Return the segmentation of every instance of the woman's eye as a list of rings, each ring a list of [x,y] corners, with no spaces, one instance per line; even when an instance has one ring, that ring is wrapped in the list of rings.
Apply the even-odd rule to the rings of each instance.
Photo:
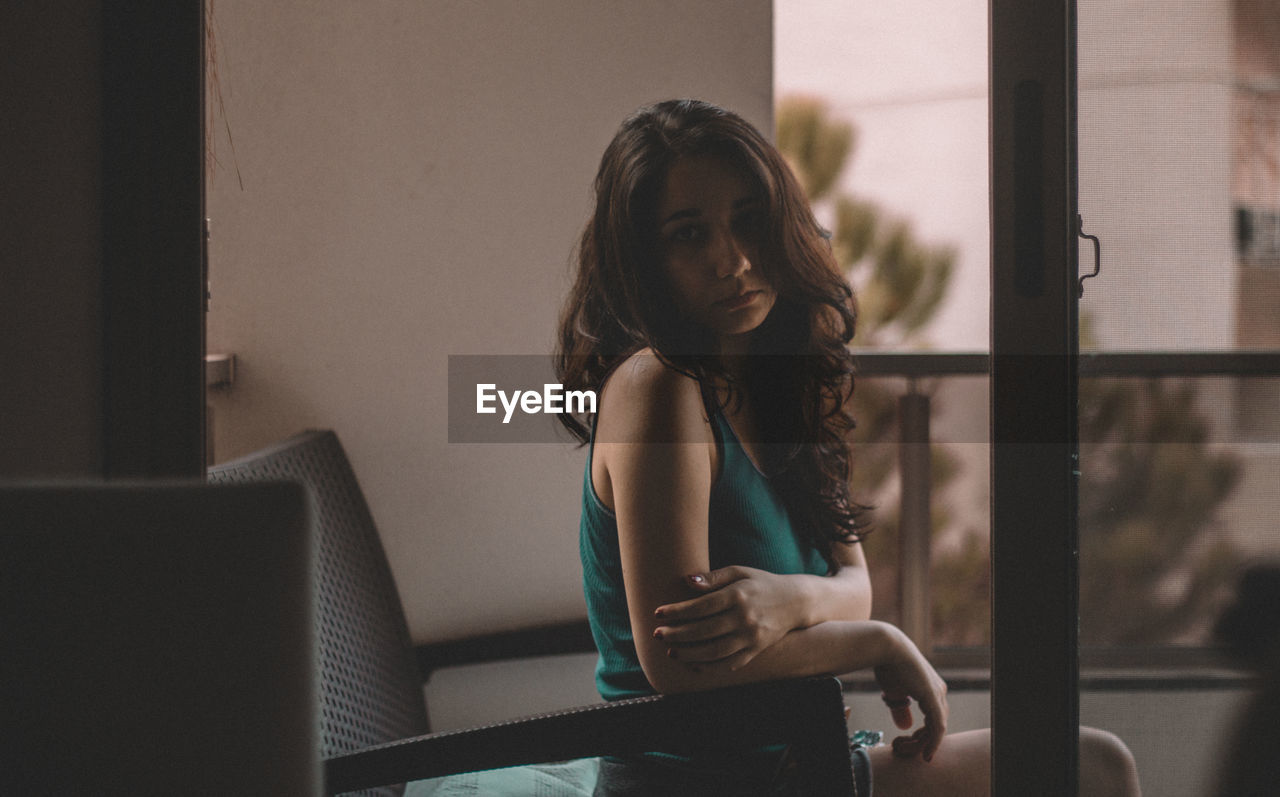
[[[700,226],[694,225],[689,225],[675,230],[671,235],[671,240],[676,242],[685,243],[697,242],[703,238],[703,232]]]

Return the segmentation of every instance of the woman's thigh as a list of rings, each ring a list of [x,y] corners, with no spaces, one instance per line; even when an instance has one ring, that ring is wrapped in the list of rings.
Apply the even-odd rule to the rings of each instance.
[[[947,735],[931,762],[926,763],[918,757],[897,759],[887,745],[870,750],[873,778],[873,797],[927,794],[933,797],[989,796],[991,784],[991,738],[989,729]],[[1131,753],[1122,741],[1110,733],[1083,726],[1080,730],[1080,794],[1092,797],[1139,797],[1140,789],[1136,767]]]
[[[888,745],[870,749],[873,779],[873,797],[894,797],[927,794],[933,797],[984,797],[990,793],[990,730],[976,730],[947,735],[930,762],[926,763],[920,757],[904,758],[895,757]]]

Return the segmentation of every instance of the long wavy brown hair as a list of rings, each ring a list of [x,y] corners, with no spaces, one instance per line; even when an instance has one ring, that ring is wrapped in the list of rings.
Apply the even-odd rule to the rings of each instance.
[[[595,209],[577,248],[577,276],[560,317],[556,372],[566,390],[599,390],[614,367],[638,350],[650,347],[665,364],[698,380],[709,415],[722,408],[711,385],[716,378],[751,397],[772,483],[804,538],[837,570],[832,546],[862,537],[866,509],[851,500],[848,488],[851,463],[848,435],[854,423],[847,410],[853,389],[853,363],[847,347],[855,332],[856,309],[851,289],[835,264],[826,234],[814,218],[803,190],[778,151],[740,116],[709,103],[682,98],[641,108],[625,120],[605,151],[594,183]],[[663,274],[656,213],[666,176],[677,159],[711,155],[740,167],[754,182],[763,203],[760,257],[764,273],[778,295],[775,305],[752,339],[746,378],[736,384],[715,351],[711,334],[678,312]],[[558,418],[578,441],[586,443],[590,436],[589,420],[565,413]]]

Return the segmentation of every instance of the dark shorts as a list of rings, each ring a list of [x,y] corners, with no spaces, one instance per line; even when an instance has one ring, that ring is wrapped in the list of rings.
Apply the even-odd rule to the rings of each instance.
[[[794,768],[788,767],[784,761],[766,768],[754,763],[747,763],[740,767],[703,766],[656,756],[639,756],[625,759],[602,758],[594,793],[595,797],[762,797],[801,797]],[[870,797],[872,790],[870,761],[865,748],[859,746],[850,749],[855,789],[852,797]]]

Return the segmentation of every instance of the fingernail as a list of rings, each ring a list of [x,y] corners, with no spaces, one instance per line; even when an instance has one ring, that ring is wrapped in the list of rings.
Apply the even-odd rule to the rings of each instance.
[[[663,639],[663,633],[661,629],[655,629],[653,633],[653,638],[659,640]]]
[[[701,586],[705,584],[706,580],[704,576],[696,574],[687,576],[688,580],[694,585]]]
[[[666,611],[662,608],[657,608],[654,613],[655,617],[661,618],[666,616]]]
[[[677,654],[675,649],[670,648],[666,651],[668,656],[673,659],[677,659]]]

